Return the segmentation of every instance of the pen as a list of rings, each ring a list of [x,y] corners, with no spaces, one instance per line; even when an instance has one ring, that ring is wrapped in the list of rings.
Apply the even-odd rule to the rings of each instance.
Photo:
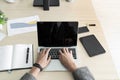
[[[89,26],[96,26],[96,24],[89,24]]]
[[[29,53],[29,48],[27,48],[27,52],[26,59],[26,63],[28,63]]]

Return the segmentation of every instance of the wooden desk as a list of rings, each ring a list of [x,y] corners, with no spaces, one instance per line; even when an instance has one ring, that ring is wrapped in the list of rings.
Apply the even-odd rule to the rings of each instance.
[[[17,0],[17,2],[13,4],[9,4],[5,2],[3,1],[5,0],[0,0],[0,9],[2,9],[8,17],[10,19],[12,19],[24,17],[36,15],[39,15],[41,21],[79,21],[80,24],[78,25],[80,26],[84,24],[94,23],[98,26],[93,27],[89,27],[90,32],[77,35],[79,36],[77,37],[81,37],[86,35],[93,34],[98,38],[101,44],[102,44],[106,51],[106,54],[105,54],[90,58],[85,51],[82,45],[78,39],[78,47],[77,45],[78,50],[79,66],[79,67],[86,66],[88,67],[94,76],[96,80],[118,80],[118,77],[113,63],[111,55],[105,40],[104,35],[101,28],[99,23],[96,17],[96,15],[92,6],[91,0],[75,0],[75,2],[71,3],[69,3],[64,0],[60,0],[61,2],[60,7],[50,7],[50,11],[43,11],[43,9],[39,7],[37,8],[32,6],[33,2],[32,0]],[[16,44],[23,43],[32,43],[34,46],[34,57],[36,60],[37,54],[37,33],[35,32],[30,32],[32,33],[27,33],[14,36],[10,37],[6,37],[3,41],[0,42],[0,45]],[[41,72],[38,80],[73,80],[71,73],[67,72]],[[30,70],[16,70],[11,73],[5,72],[1,72],[0,75],[0,80],[19,80],[20,77],[23,77],[21,76]],[[2,32],[6,32],[6,27],[4,27],[4,31]]]

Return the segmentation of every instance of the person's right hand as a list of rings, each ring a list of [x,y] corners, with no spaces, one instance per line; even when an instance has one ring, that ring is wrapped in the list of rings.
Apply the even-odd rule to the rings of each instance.
[[[66,68],[72,72],[77,69],[77,67],[74,61],[73,54],[72,56],[72,51],[69,51],[68,48],[64,48],[58,52],[60,53],[59,58],[61,62]]]

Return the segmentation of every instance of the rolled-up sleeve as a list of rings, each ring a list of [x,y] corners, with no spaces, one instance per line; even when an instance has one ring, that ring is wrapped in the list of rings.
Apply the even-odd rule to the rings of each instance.
[[[95,80],[91,73],[90,72],[87,67],[82,67],[77,69],[71,74],[73,74],[74,80]]]
[[[36,78],[32,75],[30,73],[26,73],[20,80],[36,80]]]

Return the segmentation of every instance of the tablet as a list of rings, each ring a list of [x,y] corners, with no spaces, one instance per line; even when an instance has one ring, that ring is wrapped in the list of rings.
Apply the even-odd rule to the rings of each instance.
[[[79,38],[79,39],[86,51],[90,57],[97,55],[102,54],[106,52],[105,50],[97,39],[94,35],[90,35],[83,37]]]

